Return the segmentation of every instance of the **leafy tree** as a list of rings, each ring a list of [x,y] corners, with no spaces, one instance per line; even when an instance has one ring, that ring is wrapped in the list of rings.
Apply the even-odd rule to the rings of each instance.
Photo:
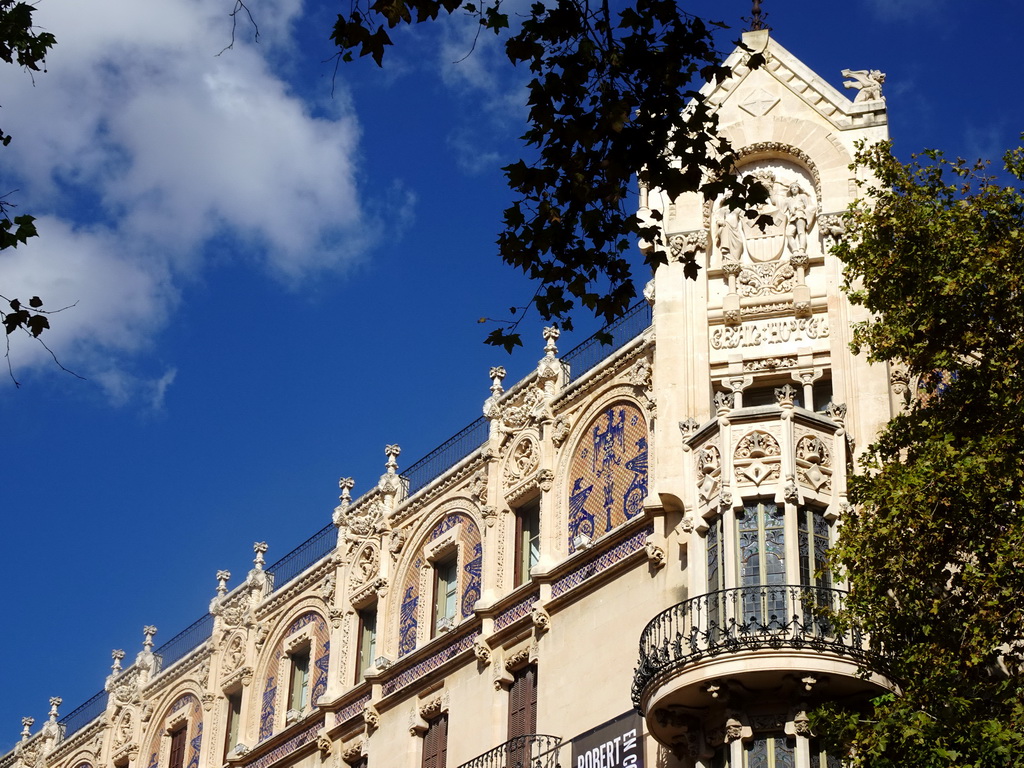
[[[30,73],[44,71],[46,53],[57,43],[52,33],[38,31],[33,24],[34,5],[14,0],[0,0],[0,59],[9,64],[15,64]],[[0,309],[0,319],[8,336],[20,328],[36,338],[49,327],[48,312],[41,309],[43,301],[35,295],[25,305],[17,298],[10,299],[0,294],[0,299],[9,303],[7,311]],[[5,194],[0,200],[0,251],[26,243],[29,238],[37,236],[34,216],[26,214],[12,216],[12,205]],[[12,137],[0,130],[0,143],[5,147],[11,143]]]
[[[875,699],[865,710],[851,712],[832,705],[815,718],[816,727],[853,752],[852,765],[879,768],[890,766],[1024,766],[1024,405],[1024,149],[1007,152],[1004,167],[1013,185],[1003,185],[982,165],[950,160],[931,150],[904,165],[893,158],[886,143],[859,152],[858,163],[873,175],[863,202],[848,212],[849,238],[837,250],[847,266],[846,283],[852,300],[867,308],[874,319],[855,328],[855,347],[907,374],[914,396],[869,449],[864,472],[852,482],[851,494],[858,507],[844,520],[834,555],[850,583],[849,618],[868,630],[899,690]]]
[[[528,68],[531,78],[527,85],[528,127],[522,139],[537,152],[533,159],[521,159],[503,168],[515,201],[504,213],[504,229],[497,240],[501,259],[540,282],[533,301],[542,316],[571,329],[573,311],[582,306],[607,322],[620,315],[637,297],[628,259],[639,239],[656,245],[646,256],[649,263],[665,259],[658,222],[641,218],[629,193],[635,174],[645,187],[663,189],[671,196],[698,189],[711,198],[729,188],[734,205],[747,207],[764,199],[763,188],[730,175],[735,160],[728,145],[717,133],[717,119],[695,88],[707,81],[720,81],[730,75],[712,41],[712,30],[724,26],[682,12],[674,0],[635,0],[613,14],[607,1],[569,0],[533,4],[514,30],[499,0],[372,0],[365,9],[357,0],[349,12],[338,16],[332,35],[343,61],[368,55],[380,66],[391,41],[389,30],[461,11],[476,17],[482,33],[502,35],[509,62]],[[513,324],[493,331],[486,341],[510,349],[521,342]],[[764,58],[752,51],[747,64],[756,68]],[[692,258],[685,267],[692,278],[699,268]]]

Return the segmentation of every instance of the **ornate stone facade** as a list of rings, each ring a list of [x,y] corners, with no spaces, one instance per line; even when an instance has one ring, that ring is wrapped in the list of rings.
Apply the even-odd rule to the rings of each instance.
[[[850,325],[859,315],[835,289],[838,267],[830,250],[844,232],[839,214],[850,202],[849,164],[855,143],[887,136],[880,72],[845,70],[855,101],[808,71],[762,30],[744,36],[749,50],[765,51],[766,65],[750,71],[740,50],[729,59],[735,76],[704,91],[738,155],[738,171],[764,185],[769,200],[755,213],[772,217],[764,228],[727,203],[684,196],[661,205],[669,259],[657,269],[632,333],[620,333],[602,361],[586,370],[580,357],[559,357],[557,329],[544,329],[542,356],[534,372],[506,390],[504,368],[491,368],[480,421],[468,428],[463,452],[419,486],[402,472],[398,445],[387,446],[383,473],[370,492],[353,501],[351,477],[339,481],[339,504],[311,545],[290,555],[288,570],[266,565],[267,544],[255,544],[253,569],[236,585],[227,571],[216,573],[209,613],[168,645],[156,647],[148,626],[133,664],[118,650],[103,692],[61,720],[53,699],[50,720],[35,731],[27,720],[17,746],[0,760],[0,768],[339,768],[344,765],[417,768],[425,736],[440,719],[448,722],[447,766],[461,765],[505,743],[520,680],[536,684],[535,728],[551,738],[559,764],[569,766],[585,734],[642,714],[637,768],[762,765],[824,766],[805,713],[820,699],[868,695],[885,687],[885,679],[857,673],[865,648],[834,634],[807,607],[840,601],[842,585],[823,570],[825,552],[844,509],[853,433],[867,439],[904,403],[912,389],[905,372],[883,370],[849,354]],[[705,266],[694,281],[683,276],[688,254]]]

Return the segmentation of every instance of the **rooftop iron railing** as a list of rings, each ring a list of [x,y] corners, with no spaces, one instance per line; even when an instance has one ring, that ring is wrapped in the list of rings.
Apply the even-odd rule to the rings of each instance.
[[[652,324],[653,316],[652,306],[644,299],[625,311],[624,315],[606,326],[598,332],[572,349],[561,358],[562,362],[568,364],[570,371],[570,381],[574,381],[593,368],[604,359],[624,346],[630,341],[638,336]],[[605,343],[607,339],[605,335],[611,336],[611,343]]]
[[[164,669],[170,666],[185,656],[200,645],[211,636],[214,618],[212,614],[207,613],[188,627],[154,650],[154,654],[160,658],[159,669]]]
[[[332,522],[304,542],[271,565],[266,569],[273,577],[274,591],[279,590],[308,568],[328,555],[337,546],[337,530]]]
[[[64,727],[63,735],[65,739],[77,732],[104,713],[107,705],[107,694],[106,690],[101,690],[87,701],[60,719],[59,723]]]
[[[563,740],[558,737],[539,734],[528,734],[511,739],[463,764],[458,768],[558,768],[558,748]]]
[[[412,495],[481,446],[487,440],[489,429],[489,420],[482,416],[400,473],[409,482],[408,493]]]
[[[867,634],[857,627],[839,632],[830,616],[841,607],[848,592],[832,588],[797,585],[757,585],[717,591],[686,600],[657,615],[643,630],[639,643],[640,654],[632,688],[633,703],[639,709],[645,687],[656,677],[710,657],[726,654],[769,648],[809,649],[846,655],[860,660],[872,655]]]

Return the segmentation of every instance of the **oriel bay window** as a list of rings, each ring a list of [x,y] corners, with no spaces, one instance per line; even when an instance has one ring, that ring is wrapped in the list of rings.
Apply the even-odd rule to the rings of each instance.
[[[830,542],[830,524],[822,509],[809,506],[792,507],[764,497],[746,500],[741,508],[726,510],[709,521],[705,539],[705,569],[708,598],[707,609],[712,628],[722,628],[730,621],[759,627],[780,629],[808,598],[806,587],[814,588],[814,602],[820,606],[831,599],[832,580],[827,568],[827,554]]]

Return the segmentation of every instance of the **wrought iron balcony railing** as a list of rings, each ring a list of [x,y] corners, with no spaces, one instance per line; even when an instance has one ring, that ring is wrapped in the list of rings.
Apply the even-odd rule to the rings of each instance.
[[[632,688],[633,704],[639,708],[645,687],[655,677],[710,657],[745,651],[788,648],[832,652],[862,660],[869,655],[868,636],[856,627],[839,634],[828,614],[840,608],[847,592],[837,589],[797,585],[758,585],[716,591],[686,600],[657,615],[645,628],[640,638],[640,654]]]
[[[458,768],[558,768],[558,749],[562,742],[562,738],[541,734],[529,734],[516,737],[490,750],[463,764]]]

